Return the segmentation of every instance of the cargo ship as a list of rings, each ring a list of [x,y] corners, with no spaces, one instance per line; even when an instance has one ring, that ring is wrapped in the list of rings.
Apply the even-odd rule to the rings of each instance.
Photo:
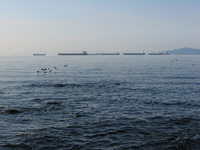
[[[139,53],[123,53],[123,55],[145,55],[145,53],[143,52]]]
[[[87,55],[98,55],[98,53],[90,53]]]
[[[63,55],[87,55],[89,54],[85,51],[81,52],[83,53],[59,53],[57,54],[62,56]]]
[[[43,53],[34,53],[33,56],[45,56],[47,54]]]
[[[118,53],[98,53],[98,55],[120,55],[119,51]]]
[[[171,55],[167,52],[165,53],[161,52],[159,53],[148,53],[148,55]]]

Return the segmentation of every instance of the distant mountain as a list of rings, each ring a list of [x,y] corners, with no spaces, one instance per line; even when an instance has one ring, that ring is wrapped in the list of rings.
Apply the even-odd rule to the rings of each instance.
[[[169,54],[178,55],[200,55],[200,49],[196,49],[190,48],[185,47],[185,48],[176,49],[172,50],[167,50],[162,52],[168,52]]]

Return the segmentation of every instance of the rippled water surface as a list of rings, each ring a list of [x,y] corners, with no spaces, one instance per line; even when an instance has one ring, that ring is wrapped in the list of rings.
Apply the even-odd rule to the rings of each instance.
[[[60,150],[65,149],[82,150],[116,150],[120,149],[124,150],[139,149],[143,150],[156,149],[187,149],[196,150],[200,149],[200,56],[56,56],[54,57],[46,56],[44,57],[0,57],[0,150],[24,150],[28,149],[41,150]]]

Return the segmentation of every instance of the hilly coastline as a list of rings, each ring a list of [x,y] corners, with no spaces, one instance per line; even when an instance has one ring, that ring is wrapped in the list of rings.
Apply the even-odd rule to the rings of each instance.
[[[176,55],[200,55],[200,49],[195,49],[186,47],[184,48],[177,49],[171,50],[162,51],[166,53],[167,51],[169,54]]]

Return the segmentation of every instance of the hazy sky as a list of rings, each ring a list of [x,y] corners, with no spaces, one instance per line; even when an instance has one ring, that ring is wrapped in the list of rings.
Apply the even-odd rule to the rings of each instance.
[[[33,53],[44,52],[48,55],[57,55],[58,52],[81,52],[85,49],[88,53],[105,52],[153,52],[172,49],[185,47],[200,48],[200,0],[0,0],[0,56],[7,55],[32,55]]]

